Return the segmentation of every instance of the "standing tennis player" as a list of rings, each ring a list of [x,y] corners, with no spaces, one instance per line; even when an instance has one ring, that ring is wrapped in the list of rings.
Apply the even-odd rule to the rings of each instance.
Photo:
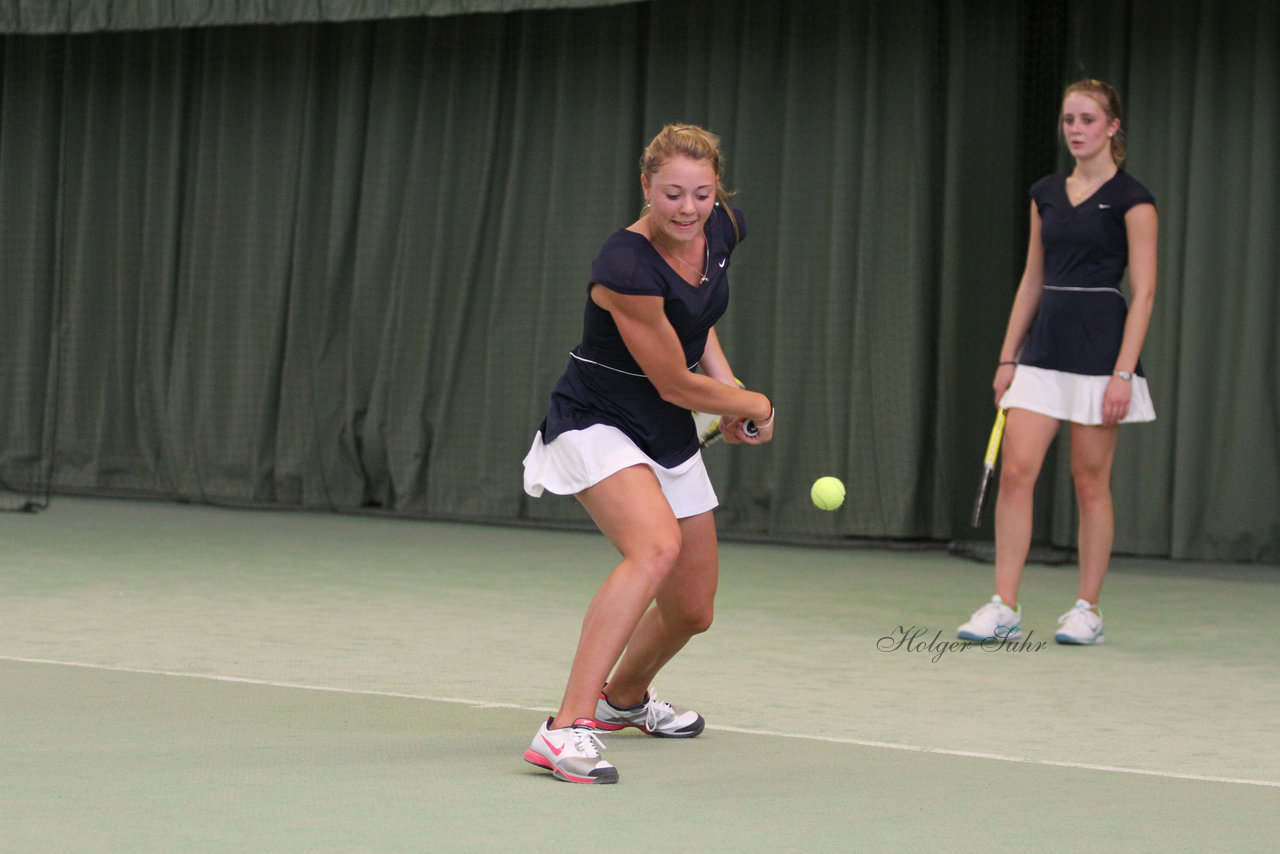
[[[649,688],[656,674],[694,635],[710,627],[718,576],[718,543],[712,511],[718,502],[702,460],[691,410],[721,414],[726,442],[756,444],[771,440],[775,413],[767,395],[739,388],[713,328],[728,303],[728,270],[731,253],[747,233],[742,213],[727,204],[718,137],[697,126],[665,126],[642,156],[640,182],[646,204],[638,221],[609,235],[592,264],[582,335],[552,393],[550,409],[524,462],[524,488],[533,497],[547,491],[575,496],[622,557],[589,604],[559,711],[540,726],[523,758],[572,783],[615,783],[618,771],[601,757],[597,732],[633,727],[654,736],[683,738],[699,735],[705,724],[699,713],[659,700]]]
[[[1085,79],[1066,88],[1061,110],[1061,132],[1075,163],[1072,170],[1043,178],[1031,187],[1030,236],[1025,268],[1016,294],[993,383],[997,405],[1008,410],[1001,475],[995,513],[996,539],[995,596],[958,629],[959,637],[972,640],[1020,637],[1021,619],[1018,592],[1031,541],[1034,487],[1047,452],[1063,421],[1070,424],[1071,468],[1079,510],[1078,550],[1080,581],[1076,604],[1061,617],[1055,639],[1063,644],[1098,644],[1106,638],[1098,603],[1115,536],[1110,481],[1119,423],[1153,421],[1155,413],[1139,359],[1153,308],[1156,279],[1157,214],[1152,194],[1122,169],[1125,148],[1118,95],[1108,83]],[[1119,286],[1127,265],[1133,302],[1128,306]]]

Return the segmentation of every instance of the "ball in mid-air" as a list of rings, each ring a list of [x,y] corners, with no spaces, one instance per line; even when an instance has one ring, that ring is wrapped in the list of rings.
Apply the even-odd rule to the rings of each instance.
[[[825,476],[816,480],[811,489],[811,497],[814,504],[820,509],[830,511],[835,510],[841,506],[844,500],[846,493],[844,485],[837,477]]]

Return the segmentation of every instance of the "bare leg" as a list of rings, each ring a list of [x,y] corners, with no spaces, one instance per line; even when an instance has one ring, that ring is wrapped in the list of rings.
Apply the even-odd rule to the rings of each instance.
[[[708,629],[713,619],[715,593],[718,582],[718,544],[713,514],[708,512],[681,520],[682,546],[675,565],[659,589],[654,606],[647,611],[638,624],[618,665],[608,683],[608,697],[616,706],[625,707],[640,703],[659,671],[693,636]]]
[[[593,718],[600,691],[642,617],[677,560],[681,547],[681,529],[652,472],[645,465],[624,469],[577,495],[600,529],[619,551],[623,558],[596,593],[587,611],[562,702],[551,728],[567,726],[580,718]]]
[[[1091,603],[1096,612],[1104,577],[1107,571],[1114,540],[1114,513],[1110,481],[1118,433],[1117,428],[1073,424],[1071,430],[1072,451],[1072,471],[1080,515],[1078,541],[1080,576],[1079,598]]]
[[[996,553],[995,581],[996,592],[1008,607],[1016,609],[1019,586],[1031,544],[1034,489],[1047,451],[1059,429],[1059,422],[1051,417],[1021,409],[1013,409],[1009,411],[1002,447],[1000,479],[995,511]]]

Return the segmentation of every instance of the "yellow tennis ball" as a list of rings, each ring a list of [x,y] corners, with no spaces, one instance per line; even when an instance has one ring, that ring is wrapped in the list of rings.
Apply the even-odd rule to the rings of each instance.
[[[846,491],[844,486],[840,479],[830,476],[826,476],[817,479],[811,487],[811,497],[813,502],[819,509],[833,511],[840,507],[845,499]]]

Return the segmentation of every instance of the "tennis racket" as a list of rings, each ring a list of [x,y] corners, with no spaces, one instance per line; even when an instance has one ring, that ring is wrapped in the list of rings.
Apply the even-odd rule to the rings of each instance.
[[[985,500],[992,477],[998,455],[1004,429],[1007,413],[1007,409],[999,409],[991,431],[984,460],[982,476],[973,509],[971,521],[973,527],[979,527]]]

